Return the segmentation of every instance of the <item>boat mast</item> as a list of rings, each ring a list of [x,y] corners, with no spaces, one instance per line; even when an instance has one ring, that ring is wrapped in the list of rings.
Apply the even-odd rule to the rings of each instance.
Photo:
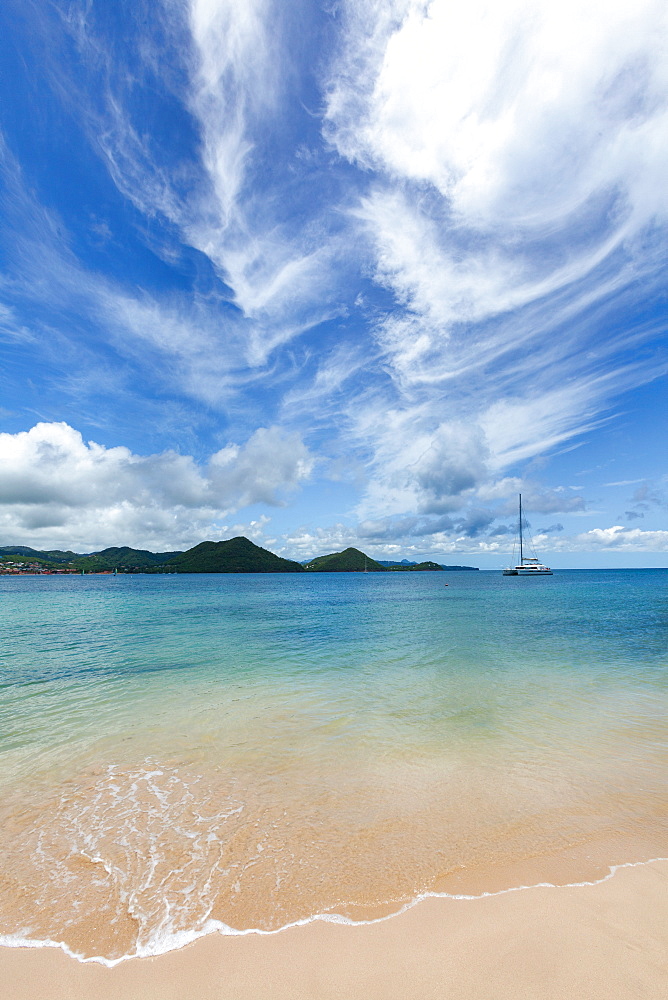
[[[520,565],[523,565],[523,548],[522,525],[522,513],[521,492],[519,495],[519,531],[520,553]]]

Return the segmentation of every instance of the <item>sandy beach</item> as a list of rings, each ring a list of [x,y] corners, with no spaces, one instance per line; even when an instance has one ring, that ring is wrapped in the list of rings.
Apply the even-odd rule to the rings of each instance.
[[[403,914],[373,925],[353,926],[316,922],[268,936],[207,937],[177,952],[154,958],[126,961],[113,968],[76,962],[57,949],[1,949],[0,972],[5,1000],[80,1000],[93,996],[106,1000],[170,1000],[192,996],[202,1000],[358,1000],[403,1000],[410,997],[467,1000],[574,1000],[632,1000],[665,996],[668,991],[668,860],[618,869],[612,878],[595,885],[527,889],[474,900],[426,899]]]

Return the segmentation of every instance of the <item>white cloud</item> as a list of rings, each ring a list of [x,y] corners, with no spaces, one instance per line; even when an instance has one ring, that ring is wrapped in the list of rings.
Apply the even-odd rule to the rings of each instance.
[[[506,511],[526,484],[520,466],[599,428],[616,396],[662,373],[650,351],[629,363],[631,352],[658,332],[655,326],[614,325],[655,289],[667,211],[666,20],[664,6],[651,0],[597,4],[540,0],[475,0],[463,6],[444,0],[350,0],[337,6],[327,30],[328,44],[343,25],[325,82],[327,150],[318,147],[316,123],[306,143],[297,117],[298,75],[290,33],[299,17],[274,0],[189,0],[156,5],[166,59],[142,35],[126,63],[93,34],[94,17],[71,20],[83,61],[57,92],[82,97],[79,117],[121,193],[140,209],[162,260],[197,261],[206,277],[186,291],[183,268],[172,294],[126,286],[82,268],[63,224],[17,181],[7,202],[21,208],[23,229],[7,257],[17,265],[3,287],[60,315],[59,347],[70,335],[67,324],[73,316],[71,379],[81,378],[83,352],[92,344],[113,365],[136,366],[145,396],[182,391],[213,409],[232,406],[249,427],[246,445],[227,447],[203,467],[182,456],[117,456],[108,448],[96,467],[102,499],[95,492],[93,475],[81,470],[71,478],[91,511],[167,538],[171,508],[186,535],[241,504],[276,501],[283,483],[302,481],[312,459],[261,430],[251,434],[266,406],[304,423],[348,469],[364,467],[364,493],[356,511],[369,537],[432,538],[448,547],[481,531],[489,510]],[[167,149],[161,133],[137,119],[138,96],[150,70],[188,118],[183,144]],[[54,488],[50,503],[24,503],[19,516],[39,530],[68,519],[74,500],[66,479],[48,479],[31,478],[35,498]],[[582,499],[535,489],[529,501],[534,512],[575,512]],[[105,485],[117,465],[128,491],[104,508]],[[333,314],[346,319],[304,342],[297,356],[290,343]],[[29,338],[17,311],[0,315],[10,336]],[[67,88],[91,66],[96,88]],[[349,528],[336,528],[331,539],[355,537]],[[308,74],[321,72],[325,56],[320,52]],[[341,304],[353,300],[364,283],[350,317]],[[367,292],[368,276],[384,289]],[[211,269],[189,248],[206,253]]]
[[[315,461],[297,433],[286,433],[277,428],[258,428],[243,446],[229,445],[213,455],[209,461],[208,472],[212,489],[217,495],[221,494],[233,497],[236,509],[260,502],[274,505],[280,502],[278,498],[282,491],[293,488],[299,483],[309,479]]]
[[[96,146],[101,151],[117,188],[149,217],[159,212],[176,227],[180,240],[208,256],[244,320],[245,365],[263,365],[274,350],[337,313],[332,267],[349,249],[315,205],[294,222],[286,210],[296,162],[265,163],[277,153],[266,151],[288,112],[286,92],[290,78],[290,37],[282,7],[269,0],[188,0],[181,22],[173,7],[158,10],[189,83],[177,95],[194,119],[201,140],[195,159],[176,166],[170,162],[175,151],[160,148],[133,119],[127,81],[110,66],[104,110],[95,116]],[[85,31],[80,34],[80,43],[98,54],[95,39]],[[156,66],[165,83],[169,75]]]
[[[97,17],[74,4],[66,11],[34,10],[35,30],[45,45],[43,72],[58,98],[85,132],[121,194],[138,209],[144,219],[132,221],[152,250],[170,264],[182,264],[192,248],[207,256],[219,280],[207,293],[195,294],[195,319],[219,333],[205,344],[187,391],[200,384],[206,365],[219,369],[262,368],[281,347],[340,312],[337,270],[349,267],[350,243],[341,233],[343,219],[318,197],[301,199],[304,178],[311,176],[311,193],[318,194],[312,166],[299,173],[297,151],[288,149],[276,158],[275,139],[293,115],[292,36],[300,20],[272,0],[188,0],[154,4],[148,24],[135,21],[126,45],[116,46],[104,34]],[[108,288],[76,263],[65,227],[35,202],[31,207],[21,195],[22,225],[30,220],[32,233],[10,257],[22,256],[33,273],[32,295],[60,304],[64,296],[73,304],[79,290],[97,297],[101,314],[111,300],[117,315],[152,311],[162,315],[148,330],[162,326],[161,349],[181,359],[185,342],[202,339],[192,323],[185,338],[170,338],[170,317],[179,312],[179,326],[187,327],[188,307],[130,287]],[[185,129],[153,129],[145,117],[147,102],[166,112],[164,100],[179,104]],[[67,48],[74,46],[79,60],[57,59],[64,44],[57,31],[67,31]],[[214,402],[214,393],[208,387],[205,401]],[[149,95],[143,90],[153,76]]]
[[[653,0],[600,6],[568,0],[558,6],[543,0],[476,0],[463,6],[442,0],[344,4],[345,40],[331,67],[326,120],[327,136],[341,155],[371,171],[368,190],[354,214],[365,225],[374,261],[374,278],[394,294],[395,307],[375,324],[375,335],[401,402],[377,399],[378,417],[367,400],[350,415],[357,435],[373,448],[372,481],[359,512],[364,518],[414,511],[429,500],[414,474],[416,455],[436,448],[439,427],[462,425],[479,440],[490,482],[528,459],[545,454],[600,426],[616,396],[661,374],[666,368],[648,353],[629,364],[628,353],[659,332],[651,323],[612,333],[617,315],[633,308],[641,285],[651,295],[661,274],[656,235],[668,220],[668,195],[657,164],[668,162],[667,71],[664,57],[668,28],[665,6]],[[470,467],[472,481],[481,486],[484,475]]]
[[[288,221],[285,209],[295,164],[275,163],[275,170],[266,171],[264,145],[285,119],[289,76],[289,41],[281,8],[269,0],[251,0],[242,4],[229,0],[191,0],[189,22],[195,56],[189,104],[202,132],[202,165],[209,185],[198,202],[190,202],[179,223],[186,240],[209,257],[233,291],[235,303],[251,323],[247,361],[251,365],[263,364],[272,351],[338,312],[333,299],[335,263],[347,250],[315,206],[299,221]],[[268,174],[259,184],[259,172]]]
[[[329,353],[321,352],[316,359],[316,371],[310,380],[303,374],[299,384],[288,390],[283,399],[283,406],[289,414],[302,413],[308,416],[310,422],[326,420],[328,423],[340,416],[342,395],[345,385],[352,376],[366,369],[367,375],[369,370],[369,359],[361,347],[344,343],[335,346]]]
[[[249,118],[276,107],[281,83],[275,37],[269,28],[276,23],[270,0],[247,0],[242,5],[231,0],[191,0],[189,14],[190,29],[197,56],[197,65],[194,73],[192,105],[204,129],[204,160],[213,183],[223,224],[231,221],[238,210],[237,202],[245,180],[246,160],[253,146],[249,138]]]
[[[325,528],[315,528],[301,527],[281,536],[274,549],[278,553],[300,561],[306,559],[344,549],[351,546],[358,547],[359,543],[355,529],[348,525],[339,523]]]
[[[592,552],[606,550],[632,552],[668,552],[668,530],[643,530],[639,528],[627,528],[623,526],[616,525],[608,528],[596,528],[576,536],[572,539],[566,539],[554,548],[562,550]]]
[[[631,7],[623,0],[606,4],[604,18],[599,5],[568,0],[556,5],[546,0],[473,0],[464,7],[441,0],[407,3],[349,3],[349,46],[342,63],[334,67],[328,109],[330,135],[346,156],[373,163],[393,176],[433,184],[449,201],[457,217],[480,221],[485,228],[498,221],[544,230],[545,224],[561,225],[593,195],[621,182],[633,198],[636,211],[668,209],[668,199],[656,173],[656,158],[665,163],[667,147],[664,98],[667,75],[664,56],[666,7],[656,0],[641,0]],[[643,150],[657,153],[647,160]],[[651,199],[641,194],[650,187]]]
[[[465,557],[475,563],[476,557],[485,560],[490,556],[501,565],[513,550],[514,532],[495,532],[490,526],[494,518],[489,511],[473,511],[468,517],[459,521],[441,517],[442,530],[422,532],[425,523],[416,518],[403,518],[393,522],[363,523],[356,527],[339,523],[315,529],[303,528],[281,536],[274,549],[295,558],[305,559],[353,546],[378,559],[407,558],[419,561],[429,558],[444,562],[456,562]],[[549,552],[554,556],[570,553],[633,552],[668,552],[668,531],[653,531],[617,526],[596,529],[576,535],[566,535],[561,524],[554,524],[533,537],[535,548],[544,556]]]
[[[281,506],[286,496],[310,476],[314,460],[298,435],[274,427],[257,429],[244,445],[231,444],[214,454],[206,465],[200,466],[192,458],[170,451],[148,456],[135,455],[126,447],[108,448],[82,438],[80,433],[65,423],[37,424],[30,431],[0,435],[0,527],[7,542],[51,547],[62,545],[88,550],[121,543],[146,548],[170,549],[199,542],[226,529],[221,522],[238,509],[257,503]]]
[[[429,445],[410,468],[411,477],[418,491],[418,510],[427,513],[440,513],[461,507],[464,500],[487,475],[487,446],[477,427],[457,423],[440,425],[431,439]]]
[[[0,303],[0,334],[17,341],[36,343],[43,340],[43,356],[49,353],[55,339],[61,362],[66,357],[76,358],[75,367],[81,373],[86,355],[93,374],[90,381],[100,383],[104,378],[104,368],[113,362],[103,346],[104,362],[95,356],[101,345],[111,344],[123,360],[135,362],[149,384],[178,391],[213,406],[228,405],[244,385],[268,373],[262,369],[268,351],[296,332],[296,327],[285,329],[280,323],[270,332],[243,318],[216,293],[193,291],[152,291],[121,283],[84,267],[71,251],[68,231],[56,214],[38,203],[26,183],[19,165],[0,142],[0,161],[9,195],[4,204],[4,238],[10,243],[9,264],[0,281],[0,288],[21,306],[26,301],[48,309],[52,323],[48,338],[41,338],[40,320],[32,318],[32,329],[19,320],[20,310]],[[116,364],[116,390],[125,377]],[[70,326],[73,314],[85,328],[84,337],[80,325]]]

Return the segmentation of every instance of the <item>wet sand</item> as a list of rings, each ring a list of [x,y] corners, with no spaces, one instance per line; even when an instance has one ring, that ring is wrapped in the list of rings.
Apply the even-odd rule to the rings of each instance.
[[[181,950],[156,958],[128,960],[113,968],[76,962],[57,949],[0,949],[0,980],[6,1000],[147,1000],[336,1000],[401,1000],[405,998],[471,1000],[651,1000],[668,995],[668,860],[618,869],[612,878],[595,885],[527,889],[474,900],[426,899],[403,914],[373,925],[349,926],[316,922],[268,936],[207,937]]]

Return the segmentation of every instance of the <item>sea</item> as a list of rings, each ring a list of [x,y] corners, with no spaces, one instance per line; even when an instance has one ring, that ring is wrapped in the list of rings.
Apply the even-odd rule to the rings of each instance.
[[[572,885],[613,877],[616,867],[667,856],[668,570],[557,571],[545,578],[502,577],[501,572],[444,572],[0,577],[0,943],[6,946],[57,946],[83,961],[114,962],[167,952],[209,933],[269,933],[316,919],[356,923],[390,918],[428,895],[471,897],[539,884]]]

